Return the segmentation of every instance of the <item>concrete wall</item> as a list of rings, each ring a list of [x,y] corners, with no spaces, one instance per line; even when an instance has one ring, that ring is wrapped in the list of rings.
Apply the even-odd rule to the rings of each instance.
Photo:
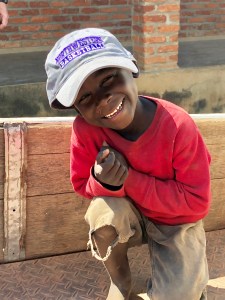
[[[190,113],[218,113],[225,112],[225,66],[217,66],[213,67],[195,68],[179,69],[165,72],[155,73],[150,73],[142,74],[138,81],[139,93],[142,94],[153,95],[168,100],[177,104],[185,109]]]
[[[179,69],[171,71],[154,73],[142,73],[137,81],[139,92],[139,94],[156,96],[175,103],[187,110],[190,113],[212,113],[225,112],[225,86],[224,82],[225,76],[225,66],[214,66],[216,67],[193,68]],[[65,112],[52,110],[49,107],[45,89],[45,83],[22,84],[13,86],[0,86],[0,96],[1,100],[0,107],[0,117],[40,116],[74,116],[75,112],[71,110]],[[4,104],[4,100],[7,105],[11,104],[11,109],[8,115],[6,113]],[[29,114],[21,112],[20,108],[25,109],[24,102],[28,105]],[[23,102],[23,106],[21,105],[21,101]]]

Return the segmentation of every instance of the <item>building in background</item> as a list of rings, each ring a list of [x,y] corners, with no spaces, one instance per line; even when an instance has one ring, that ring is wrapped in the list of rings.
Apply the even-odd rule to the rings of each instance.
[[[0,68],[5,71],[0,81],[0,97],[7,99],[13,99],[14,95],[25,94],[30,97],[38,94],[40,99],[45,99],[44,83],[45,79],[43,64],[48,51],[60,37],[73,30],[86,27],[100,27],[111,31],[133,53],[137,60],[141,71],[141,76],[138,80],[140,93],[158,96],[181,105],[191,113],[210,112],[225,112],[225,86],[224,82],[225,62],[225,0],[197,0],[193,1],[187,0],[82,0],[51,0],[47,1],[23,0],[11,0],[8,5],[10,17],[8,28],[0,33]],[[44,104],[37,104],[38,115],[43,115],[46,108]],[[13,90],[12,85],[17,85]]]

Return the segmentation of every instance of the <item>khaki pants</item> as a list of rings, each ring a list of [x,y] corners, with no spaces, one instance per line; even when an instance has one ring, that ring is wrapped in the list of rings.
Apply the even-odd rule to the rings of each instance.
[[[148,243],[150,255],[151,270],[149,270],[150,276],[147,293],[151,300],[206,300],[206,287],[208,280],[208,269],[206,257],[206,244],[204,228],[201,221],[185,224],[172,226],[166,225],[159,225],[152,222],[146,217],[141,214],[127,198],[101,197],[97,197],[92,200],[85,216],[86,222],[90,225],[89,240],[89,244],[91,247],[93,256],[102,261],[106,260],[117,243],[123,243],[128,242],[130,247]],[[99,228],[108,225],[113,225],[118,235],[117,239],[109,246],[106,256],[102,258],[95,252],[91,236],[93,232]]]

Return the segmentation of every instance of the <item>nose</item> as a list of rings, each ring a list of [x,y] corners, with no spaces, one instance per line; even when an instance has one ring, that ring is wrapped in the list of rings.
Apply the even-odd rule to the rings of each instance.
[[[112,98],[112,93],[108,92],[102,93],[104,92],[100,92],[96,94],[96,106],[99,107],[105,106],[109,104],[111,102]]]
[[[97,96],[96,103],[96,110],[97,114],[101,116],[103,113],[105,107],[111,102],[112,98],[112,94],[108,92],[106,93],[100,93],[97,95],[95,96]]]

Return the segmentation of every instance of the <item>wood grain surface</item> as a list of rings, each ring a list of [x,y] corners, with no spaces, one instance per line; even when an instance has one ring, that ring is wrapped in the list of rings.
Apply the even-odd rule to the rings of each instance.
[[[27,189],[27,205],[26,220],[27,224],[26,233],[26,258],[39,257],[85,250],[87,241],[88,227],[84,220],[84,215],[90,201],[83,198],[74,193],[70,183],[69,172],[69,154],[71,127],[72,123],[57,125],[52,123],[50,124],[28,124],[27,139],[27,171],[26,175]],[[225,158],[225,118],[206,118],[203,119],[195,118],[194,119],[201,132],[211,154],[212,158],[211,168],[212,202],[209,215],[204,219],[205,229],[209,231],[225,228]],[[4,183],[4,140],[3,131],[0,127],[0,217],[0,247],[3,248],[3,199],[4,195],[3,191]],[[0,249],[0,260],[1,261],[3,256]]]

